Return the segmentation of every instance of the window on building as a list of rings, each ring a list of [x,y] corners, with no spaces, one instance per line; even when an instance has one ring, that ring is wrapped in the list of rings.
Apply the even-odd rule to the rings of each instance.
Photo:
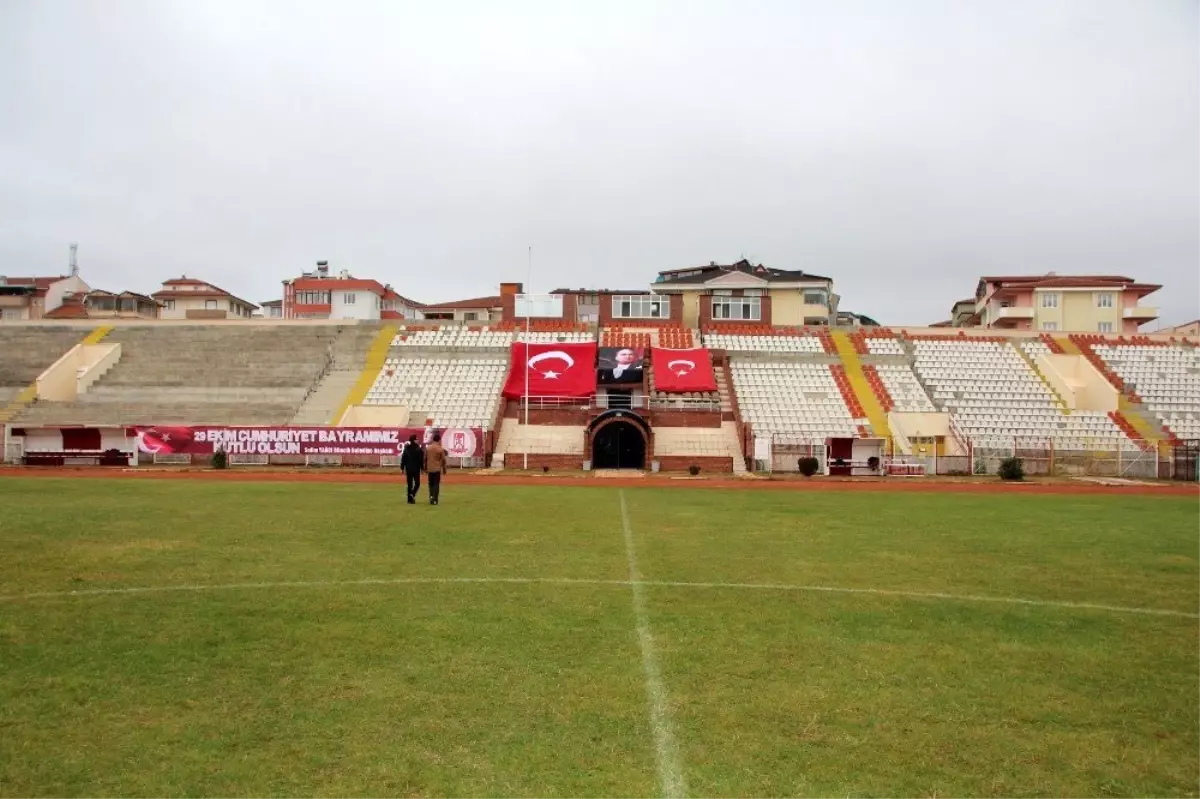
[[[752,296],[757,297],[763,296],[764,293],[762,289],[747,289],[743,291],[743,295],[748,297]]]
[[[295,294],[295,303],[301,305],[325,305],[330,304],[330,293],[317,291],[302,291]]]
[[[821,305],[823,306],[828,304],[828,296],[826,292],[821,290],[807,290],[803,292],[803,300],[805,304],[814,305]]]
[[[1059,325],[1055,322],[1042,322],[1041,329],[1045,331],[1057,331]]]
[[[167,310],[175,310],[175,299],[166,299],[165,302],[165,306]]]
[[[1059,295],[1056,293],[1042,293],[1041,298],[1041,306],[1044,308],[1058,308]]]
[[[217,300],[213,299],[205,299],[205,310],[214,310],[218,309],[218,305]]]
[[[761,320],[761,297],[742,297],[740,298],[714,298],[712,302],[712,319],[726,319],[746,321],[756,321]]]
[[[1113,322],[1098,322],[1098,332],[1105,333],[1113,333]]]
[[[730,289],[715,289],[711,292],[713,296],[732,296],[734,292]]]
[[[612,315],[614,318],[629,319],[633,318],[654,319],[669,317],[669,302],[664,298],[654,295],[613,295]]]
[[[343,300],[344,304],[356,304],[356,294],[349,292],[344,294]]]
[[[463,315],[463,321],[475,321],[479,318],[477,312],[465,312]]]
[[[1114,295],[1110,292],[1097,293],[1097,307],[1102,308],[1114,308]]]

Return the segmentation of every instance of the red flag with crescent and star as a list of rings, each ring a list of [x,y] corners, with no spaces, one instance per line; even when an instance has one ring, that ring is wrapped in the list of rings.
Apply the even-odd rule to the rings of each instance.
[[[652,351],[652,360],[655,388],[659,391],[671,393],[698,392],[712,392],[718,390],[708,348],[680,349],[669,349],[654,347]]]
[[[528,383],[528,395],[534,397],[562,397],[566,398],[589,397],[595,395],[597,383],[596,365],[597,343],[517,343],[512,344],[510,368],[503,392],[506,398],[515,399],[525,396]]]

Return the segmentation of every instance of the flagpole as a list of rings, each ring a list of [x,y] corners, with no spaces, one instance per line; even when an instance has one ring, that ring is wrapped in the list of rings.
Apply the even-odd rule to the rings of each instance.
[[[525,287],[526,304],[525,325],[526,338],[525,347],[525,354],[526,366],[524,370],[525,378],[524,402],[525,406],[524,413],[524,425],[526,429],[526,436],[528,436],[529,414],[529,384],[530,378],[529,374],[530,312],[529,287],[531,283],[532,269],[532,247],[528,244],[527,255],[527,279]],[[528,471],[528,444],[526,444],[523,460],[523,470]]]

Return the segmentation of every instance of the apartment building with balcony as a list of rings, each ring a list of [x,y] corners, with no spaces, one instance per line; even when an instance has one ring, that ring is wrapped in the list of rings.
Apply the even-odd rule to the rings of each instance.
[[[283,281],[283,294],[279,316],[286,319],[332,319],[393,320],[420,318],[422,304],[399,295],[392,287],[377,280],[357,278],[344,269],[336,275],[330,275],[327,261],[321,261],[314,272],[306,272],[298,277]]]
[[[92,289],[75,273],[68,275],[41,277],[12,277],[0,275],[0,321],[26,321],[42,319],[60,307],[66,298],[84,295]]]
[[[752,264],[745,259],[729,265],[719,265],[713,262],[706,266],[661,271],[651,287],[654,294],[676,296],[681,299],[681,321],[685,326],[694,327],[722,321],[748,322],[788,326],[816,326],[836,324],[839,298],[833,291],[833,279],[799,270],[785,270]]]
[[[1160,289],[1160,285],[1141,283],[1125,276],[1083,275],[1058,275],[1052,272],[1042,276],[983,276],[978,281],[973,314],[966,315],[963,301],[956,303],[952,315],[956,326],[1009,330],[1031,330],[1051,332],[1092,332],[1118,334],[1137,333],[1140,326],[1158,318],[1158,309],[1145,303],[1144,298]]]

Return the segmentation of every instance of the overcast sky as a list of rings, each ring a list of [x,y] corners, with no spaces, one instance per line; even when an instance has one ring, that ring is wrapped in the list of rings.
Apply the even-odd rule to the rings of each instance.
[[[952,300],[971,295],[980,274],[1115,273],[1167,285],[1154,299],[1166,324],[1200,316],[1200,54],[1197,3],[1180,0],[813,1],[745,2],[337,2],[234,0],[3,0],[0,4],[0,274],[49,274],[64,270],[70,241],[78,242],[82,275],[93,287],[153,291],[163,279],[187,273],[257,302],[280,296],[280,281],[327,258],[333,268],[390,282],[403,294],[427,302],[493,294],[501,281],[525,281],[527,245],[533,245],[533,290],[572,287],[645,288],[658,270],[740,259],[831,276],[846,308],[892,323],[925,324],[947,316]]]

